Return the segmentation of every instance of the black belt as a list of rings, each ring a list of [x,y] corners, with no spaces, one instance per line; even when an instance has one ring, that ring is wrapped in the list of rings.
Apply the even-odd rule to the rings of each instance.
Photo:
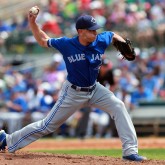
[[[91,92],[95,89],[96,85],[96,84],[91,87],[79,87],[74,85],[70,86],[77,91],[90,92]]]

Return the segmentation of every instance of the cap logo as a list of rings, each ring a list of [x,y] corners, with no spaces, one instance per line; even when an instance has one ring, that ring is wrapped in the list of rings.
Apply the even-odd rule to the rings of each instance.
[[[91,22],[96,23],[96,20],[93,16],[91,19]]]

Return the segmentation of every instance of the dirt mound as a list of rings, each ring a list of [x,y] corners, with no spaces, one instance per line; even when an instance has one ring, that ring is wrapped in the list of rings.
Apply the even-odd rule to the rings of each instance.
[[[6,153],[0,153],[0,165],[111,165],[109,164],[114,165],[137,165],[137,163],[125,161],[119,158],[113,158],[106,156],[86,156],[70,155],[58,154],[38,153],[34,153],[23,151],[19,151],[14,154]],[[143,163],[138,163],[138,165],[140,164],[147,165],[155,165],[159,164],[160,165],[164,165],[165,163],[165,161],[148,160],[146,161],[141,162]]]
[[[132,165],[136,164],[141,165],[139,164],[146,165],[165,165],[165,161],[152,160],[148,160],[140,163],[123,161],[121,158],[112,158],[108,156],[86,156],[72,155],[60,154],[38,153],[33,153],[28,151],[33,150],[39,150],[44,149],[49,150],[47,149],[53,150],[66,149],[64,150],[71,149],[106,149],[121,148],[121,143],[119,139],[117,138],[111,139],[91,139],[79,140],[81,139],[67,140],[58,139],[46,140],[48,139],[39,140],[35,142],[21,150],[20,150],[13,154],[7,152],[5,153],[0,153],[0,165]],[[165,143],[164,138],[146,138],[142,139],[139,139],[139,148],[165,148]]]

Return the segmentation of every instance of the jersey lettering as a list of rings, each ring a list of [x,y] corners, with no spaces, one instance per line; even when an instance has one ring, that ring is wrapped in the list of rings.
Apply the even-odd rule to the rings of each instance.
[[[85,54],[75,54],[73,57],[73,55],[69,57],[68,58],[68,59],[70,63],[78,61],[85,60]]]
[[[97,55],[93,54],[92,55],[92,59],[90,60],[94,61],[97,60],[101,60],[102,58],[101,59],[102,55],[103,54],[95,54]]]

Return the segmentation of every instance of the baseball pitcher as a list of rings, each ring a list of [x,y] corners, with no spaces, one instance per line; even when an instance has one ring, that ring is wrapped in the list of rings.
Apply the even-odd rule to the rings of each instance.
[[[88,106],[96,107],[110,114],[113,119],[114,119],[118,133],[122,143],[123,159],[133,161],[142,161],[147,159],[145,157],[138,155],[138,147],[137,136],[132,122],[123,102],[116,97],[110,90],[106,88],[96,81],[102,61],[102,57],[107,47],[113,44],[127,60],[131,61],[135,59],[135,53],[130,41],[125,39],[111,31],[107,31],[97,34],[97,30],[101,28],[93,17],[89,15],[83,15],[78,18],[76,22],[77,36],[72,38],[65,37],[57,38],[51,38],[43,31],[39,27],[35,22],[38,12],[32,12],[30,9],[28,16],[30,27],[35,38],[40,46],[45,47],[49,47],[57,49],[61,53],[66,64],[67,72],[68,73],[67,78],[62,87],[60,95],[58,100],[50,112],[44,119],[26,126],[20,130],[10,134],[5,133],[4,130],[0,131],[0,150],[8,149],[8,151],[12,153],[24,147],[40,138],[57,130],[57,128],[61,125],[77,110],[83,107]],[[39,12],[39,9],[36,5],[36,8]]]

